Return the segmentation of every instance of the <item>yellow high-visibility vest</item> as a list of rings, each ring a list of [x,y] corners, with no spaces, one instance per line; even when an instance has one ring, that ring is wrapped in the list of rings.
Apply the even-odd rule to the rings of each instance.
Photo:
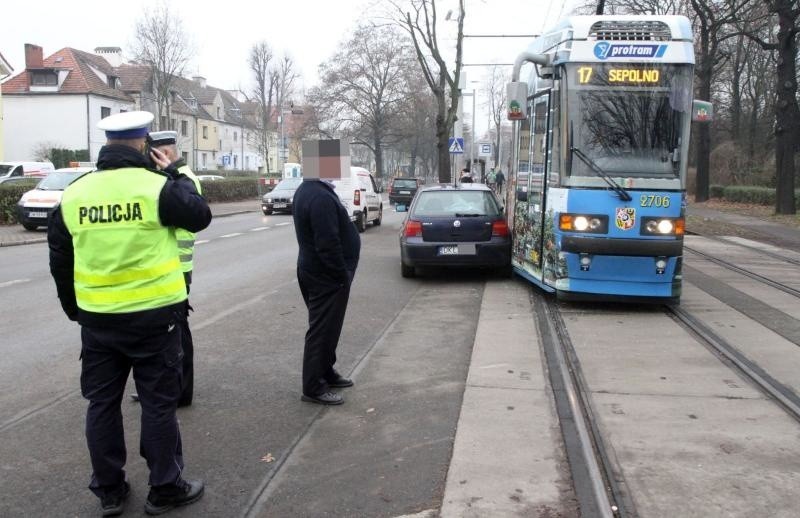
[[[195,239],[195,233],[189,231],[181,228],[176,228],[176,236],[178,241],[179,257],[181,264],[182,272],[189,272],[193,270],[193,255]],[[180,173],[184,174],[194,182],[197,192],[202,195],[201,185],[199,180],[196,175],[192,172],[188,165],[184,165],[177,169]]]
[[[162,226],[158,209],[160,193],[166,181],[166,177],[142,168],[123,168],[114,170],[92,172],[68,186],[63,195],[60,208],[64,222],[72,237],[74,252],[74,284],[78,307],[86,311],[101,313],[127,313],[162,307],[180,302],[187,298],[186,288],[178,256],[178,247],[174,228]]]

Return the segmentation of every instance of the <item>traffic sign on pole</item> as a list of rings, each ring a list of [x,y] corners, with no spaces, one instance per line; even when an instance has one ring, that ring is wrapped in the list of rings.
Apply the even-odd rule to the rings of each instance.
[[[492,152],[492,144],[490,143],[483,142],[479,143],[479,156],[486,157],[491,156]]]
[[[449,154],[464,154],[464,138],[455,138],[451,137],[448,144],[449,148]]]

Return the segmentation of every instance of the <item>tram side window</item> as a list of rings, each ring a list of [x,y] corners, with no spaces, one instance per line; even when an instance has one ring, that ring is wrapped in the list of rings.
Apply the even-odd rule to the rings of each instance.
[[[551,97],[551,106],[550,123],[551,127],[550,138],[550,153],[548,157],[548,186],[558,186],[560,182],[560,172],[561,168],[560,155],[561,134],[560,131],[560,97],[556,91]]]

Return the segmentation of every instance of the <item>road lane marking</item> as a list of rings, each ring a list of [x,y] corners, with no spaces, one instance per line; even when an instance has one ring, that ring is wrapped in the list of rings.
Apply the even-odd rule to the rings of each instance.
[[[271,228],[268,226],[264,226],[262,227],[258,227],[251,229],[250,228],[250,232],[255,232],[265,230]]]
[[[193,244],[197,245],[204,244],[210,242],[210,240],[198,240]]]
[[[25,283],[31,281],[31,279],[16,279],[14,280],[8,281],[0,283],[0,288],[7,287],[12,285]]]
[[[281,222],[283,223],[279,223],[275,224],[276,228],[278,226],[282,226],[289,225],[292,223],[290,222]]]
[[[220,238],[228,238],[242,235],[242,233],[238,232],[234,233],[222,235],[221,234]]]

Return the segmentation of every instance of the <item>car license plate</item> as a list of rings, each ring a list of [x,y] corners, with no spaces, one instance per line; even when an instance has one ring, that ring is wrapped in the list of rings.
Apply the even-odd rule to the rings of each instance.
[[[400,194],[410,194],[410,191],[399,191]]]
[[[458,255],[458,247],[457,245],[453,245],[451,246],[440,246],[439,249],[439,255]]]
[[[274,206],[274,208],[286,208],[287,204],[283,203],[275,203]]]
[[[47,218],[47,212],[33,212],[33,211],[28,213],[28,217],[33,218]]]

